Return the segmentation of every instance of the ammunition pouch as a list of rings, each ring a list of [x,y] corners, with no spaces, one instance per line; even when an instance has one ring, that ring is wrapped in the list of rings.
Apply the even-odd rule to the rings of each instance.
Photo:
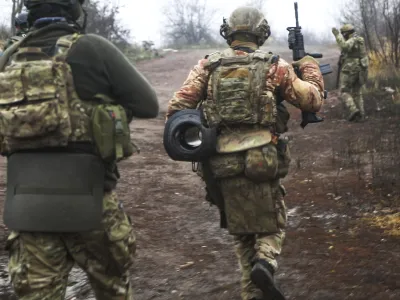
[[[276,146],[272,143],[256,148],[247,150],[245,157],[245,174],[247,178],[254,182],[265,182],[273,180],[277,178],[278,166],[278,158]]]
[[[285,177],[288,173],[289,165],[291,160],[290,155],[289,148],[285,140],[279,139],[278,144],[270,143],[262,146],[249,149],[244,151],[232,153],[219,154],[211,157],[208,161],[208,167],[210,170],[214,179],[222,179],[242,175],[243,174],[253,182],[266,182]]]
[[[48,152],[15,153],[8,158],[7,171],[7,189],[4,213],[4,222],[11,230],[37,232],[77,232],[101,229],[103,192],[105,171],[104,164],[98,156],[88,154]]]
[[[120,160],[131,156],[135,151],[135,147],[130,138],[130,130],[125,111],[122,106],[111,104],[100,104],[94,108],[92,115],[92,129],[94,142],[99,155],[100,155],[103,160],[108,161]]]
[[[235,153],[222,154],[211,157],[209,161],[209,165],[211,169],[212,173],[215,178],[225,178],[235,176],[240,174],[244,172],[245,168],[245,161],[244,157],[243,152],[239,152]]]

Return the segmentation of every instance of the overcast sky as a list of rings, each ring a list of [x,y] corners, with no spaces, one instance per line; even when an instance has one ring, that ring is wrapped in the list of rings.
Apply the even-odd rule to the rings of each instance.
[[[162,10],[171,0],[109,0],[109,2],[121,5],[120,19],[122,24],[131,30],[131,34],[135,41],[140,42],[144,40],[152,40],[158,45],[162,44],[163,17]],[[339,12],[339,4],[346,0],[297,0],[299,7],[299,18],[300,24],[303,28],[313,30],[324,36],[330,34],[332,26],[339,26],[336,22]],[[294,1],[290,0],[266,0],[264,9],[267,19],[271,26],[272,35],[282,34],[286,34],[286,27],[295,25],[294,14]],[[223,17],[227,17],[235,8],[244,4],[247,0],[207,0],[209,6],[217,10],[215,17],[215,21],[211,28],[217,33]],[[1,20],[8,19],[11,4],[11,0],[0,0]]]
[[[128,26],[131,30],[132,36],[134,36],[136,41],[141,41],[147,39],[154,40],[158,45],[162,39],[162,19],[163,21],[162,8],[171,0],[146,0],[140,1],[124,0],[114,1],[125,7],[121,11],[121,18],[124,24]],[[300,25],[304,28],[311,29],[323,35],[330,34],[332,26],[337,26],[336,22],[339,11],[339,4],[342,0],[298,0]],[[279,33],[287,34],[286,27],[291,26],[295,26],[294,11],[294,1],[290,0],[267,0],[264,11],[271,27],[272,35]],[[242,5],[247,2],[240,0],[208,0],[207,3],[212,7],[217,9],[215,20],[215,24],[212,24],[212,28],[217,34],[219,31],[219,26],[222,21],[222,17],[228,17],[235,8]]]

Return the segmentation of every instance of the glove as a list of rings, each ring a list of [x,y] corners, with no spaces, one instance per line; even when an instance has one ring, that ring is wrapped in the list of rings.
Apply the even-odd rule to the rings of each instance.
[[[333,27],[332,29],[332,33],[333,33],[335,37],[339,34],[339,32],[337,28]]]
[[[312,63],[319,67],[319,62],[315,59],[313,57],[306,55],[308,56],[305,56],[301,59],[292,63],[293,67],[301,68],[302,65],[306,63]]]

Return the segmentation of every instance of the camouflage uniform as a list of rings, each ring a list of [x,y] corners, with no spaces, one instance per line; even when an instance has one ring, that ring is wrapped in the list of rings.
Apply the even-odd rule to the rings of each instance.
[[[112,300],[122,300],[133,299],[128,269],[132,264],[135,251],[135,235],[130,220],[121,207],[119,203],[115,192],[107,192],[103,200],[103,230],[80,233],[66,233],[62,234],[48,233],[11,232],[7,242],[7,248],[10,252],[9,269],[11,281],[19,300],[64,300],[68,279],[68,275],[75,263],[86,272],[97,299]]]
[[[336,28],[332,30],[335,36],[337,42],[341,50],[341,55],[339,64],[340,68],[339,83],[340,97],[349,114],[348,119],[351,121],[361,120],[365,118],[364,104],[362,92],[367,79],[368,69],[368,59],[365,47],[364,39],[356,34],[352,25],[346,24],[341,29],[341,35]]]
[[[272,142],[264,146],[228,154],[218,154],[200,165],[199,175],[205,180],[207,188],[207,199],[215,204],[211,190],[212,182],[217,182],[219,191],[223,197],[224,206],[222,216],[230,233],[234,235],[236,253],[241,267],[242,275],[242,300],[267,299],[269,293],[277,292],[275,288],[266,287],[274,280],[259,281],[257,275],[266,268],[271,276],[277,269],[276,257],[280,254],[285,236],[286,216],[286,208],[283,198],[285,194],[284,188],[280,185],[280,179],[286,175],[290,157],[287,145],[280,149],[279,134],[285,132],[288,119],[284,115],[288,114],[282,103],[277,109],[280,126],[265,127],[272,132]],[[296,63],[302,74],[302,80],[297,77],[292,66],[282,59],[276,56],[265,65],[265,71],[261,76],[265,77],[264,87],[258,89],[258,93],[274,99],[264,107],[260,107],[258,113],[263,113],[273,107],[279,98],[305,111],[318,112],[322,104],[324,83],[318,64],[313,58],[307,57]],[[235,98],[234,94],[240,83],[240,79],[227,79],[225,86],[229,87],[224,91],[214,92],[215,87],[219,79],[212,79],[223,71],[219,67],[213,68],[215,56],[220,59],[218,52],[200,60],[192,70],[182,86],[169,102],[166,118],[181,110],[197,108],[200,104],[206,112],[205,103],[211,108],[217,97],[225,93]],[[257,48],[266,40],[269,27],[261,13],[257,10],[245,7],[236,9],[230,17],[228,32],[232,29],[232,23],[242,20],[240,14],[251,20],[257,18],[257,28],[251,28],[256,32],[261,28],[261,33],[253,40],[246,40],[248,33],[241,35],[240,30],[225,36],[231,49],[221,52],[227,61],[233,58],[244,58],[252,54],[271,57],[272,55],[260,52]],[[269,180],[257,180],[250,170],[243,171],[244,164],[252,164],[251,160],[259,155],[268,161],[269,152],[276,156],[277,150],[284,163],[279,163],[278,173]],[[261,124],[249,125],[237,123],[219,125],[220,133],[218,143],[223,145],[222,138],[225,132],[235,135],[234,139],[239,146],[245,142],[246,130],[250,127],[264,128]],[[268,163],[265,169],[256,164],[255,168],[264,173],[263,177],[268,176]],[[205,172],[208,165],[214,177],[208,179]],[[284,299],[279,291],[276,299]],[[242,110],[238,109],[236,113],[240,114]],[[235,73],[240,76],[241,70]],[[209,126],[211,121],[206,118]],[[235,110],[235,105],[229,108]],[[271,165],[276,162],[271,160]]]
[[[135,236],[130,219],[123,209],[114,191],[119,177],[116,161],[104,161],[105,170],[103,206],[101,229],[92,231],[66,233],[50,232],[12,231],[6,243],[10,255],[9,270],[12,285],[19,300],[64,300],[67,284],[68,274],[75,263],[86,272],[97,299],[107,299],[124,300],[133,299],[132,287],[130,282],[129,271],[135,251]],[[28,38],[21,46],[28,50],[30,46],[38,47],[50,57],[54,54],[55,45],[61,37],[79,36],[65,59],[71,70],[69,74],[73,76],[73,88],[67,91],[81,100],[81,104],[93,102],[98,94],[107,96],[123,107],[129,122],[135,117],[144,118],[155,118],[158,113],[158,104],[156,94],[148,82],[115,46],[103,38],[95,35],[79,35],[80,29],[67,22],[53,24],[50,19],[49,23],[41,23],[41,28],[30,28],[36,33],[34,37]],[[64,149],[66,153],[95,153],[92,144],[70,142]],[[42,0],[31,0],[24,3],[35,3],[27,9],[36,9],[35,5],[47,2]],[[80,10],[83,0],[74,3]],[[0,98],[7,99],[7,94],[2,94],[0,89]],[[48,153],[52,149],[46,148],[38,150]],[[64,1],[60,1],[60,5],[70,5]]]

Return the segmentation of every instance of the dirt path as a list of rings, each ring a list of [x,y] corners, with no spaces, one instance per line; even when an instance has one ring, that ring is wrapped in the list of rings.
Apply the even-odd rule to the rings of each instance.
[[[280,268],[277,278],[289,299],[315,300],[344,299],[400,299],[400,258],[399,239],[392,236],[384,235],[382,229],[372,229],[363,218],[374,213],[374,194],[368,193],[364,179],[369,177],[367,168],[364,173],[365,178],[360,180],[356,170],[341,164],[341,149],[338,142],[339,137],[348,137],[374,126],[373,119],[368,123],[350,125],[332,116],[338,104],[334,92],[325,106],[326,122],[316,125],[309,125],[304,131],[299,128],[299,113],[293,109],[290,134],[292,157],[291,175],[283,181],[288,193],[286,198],[290,216],[286,242],[280,260]],[[132,276],[137,300],[197,299],[222,300],[239,300],[239,271],[232,247],[232,238],[219,228],[218,212],[204,200],[204,189],[201,180],[191,171],[191,164],[171,161],[166,155],[162,144],[163,118],[162,113],[159,118],[151,120],[135,120],[132,129],[135,140],[141,147],[142,152],[121,164],[121,178],[118,191],[126,209],[132,217],[138,238],[138,253]],[[209,51],[197,50],[192,52],[175,53],[156,61],[140,63],[138,67],[150,80],[157,90],[162,110],[165,110],[167,101],[184,80],[193,64]],[[82,282],[82,274],[76,271],[72,277],[67,299],[94,299],[87,287]],[[0,299],[13,299],[7,282],[6,257],[0,261],[0,283],[3,293]],[[4,159],[0,163],[1,172],[0,191],[4,196]],[[2,227],[1,236],[4,241],[7,232]],[[343,168],[338,174],[338,164]]]

